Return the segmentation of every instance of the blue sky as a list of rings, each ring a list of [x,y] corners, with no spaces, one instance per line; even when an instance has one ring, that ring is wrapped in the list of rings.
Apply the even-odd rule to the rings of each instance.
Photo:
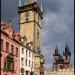
[[[44,15],[43,21],[41,33],[41,50],[44,55],[45,59],[45,64],[46,62],[45,66],[46,68],[50,68],[52,66],[53,58],[53,53],[56,46],[57,44],[60,53],[62,54],[63,50],[64,51],[66,43],[67,42],[69,46],[69,50],[70,49],[72,54],[71,59],[72,60],[71,63],[73,66],[74,62],[74,0],[38,0],[42,3],[43,7],[43,17]],[[14,29],[15,31],[19,31],[18,29],[19,25],[18,12],[18,0],[1,0],[1,19],[6,22],[11,19],[13,24]]]

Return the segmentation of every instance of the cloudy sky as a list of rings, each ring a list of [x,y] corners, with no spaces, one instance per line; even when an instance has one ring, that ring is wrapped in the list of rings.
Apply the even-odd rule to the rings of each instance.
[[[45,66],[46,68],[50,68],[52,65],[53,59],[52,55],[53,57],[53,53],[56,46],[57,44],[60,54],[61,52],[61,55],[64,50],[66,44],[67,42],[69,46],[69,50],[70,49],[72,54],[71,59],[72,60],[71,63],[73,66],[74,62],[74,0],[40,0],[41,4],[42,2],[43,8],[43,14],[44,18],[43,19],[43,24],[41,32],[41,48],[43,55],[44,53],[45,61]],[[12,20],[12,22],[14,25],[14,29],[15,31],[19,31],[18,28],[19,24],[18,19],[18,0],[1,0],[1,19],[6,22],[9,20]]]

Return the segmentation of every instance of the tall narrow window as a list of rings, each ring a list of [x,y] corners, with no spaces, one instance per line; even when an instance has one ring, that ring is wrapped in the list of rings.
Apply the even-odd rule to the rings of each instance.
[[[24,60],[24,58],[21,58],[22,63]]]
[[[30,59],[29,61],[29,68],[30,66]]]
[[[6,52],[9,52],[9,44],[10,43],[6,42]]]
[[[39,30],[37,30],[37,39],[39,39]]]
[[[18,58],[18,48],[16,46],[16,55]]]
[[[29,51],[29,56],[30,58],[31,54]]]
[[[27,58],[26,60],[26,66],[27,64]]]
[[[24,48],[22,48],[22,54],[24,54]]]
[[[27,49],[26,51],[26,58],[27,56]]]
[[[1,39],[1,45],[0,43],[1,47],[1,51],[3,48],[3,39]]]
[[[24,68],[21,68],[21,73],[24,73]]]
[[[14,49],[14,45],[11,45],[11,52],[13,55]]]

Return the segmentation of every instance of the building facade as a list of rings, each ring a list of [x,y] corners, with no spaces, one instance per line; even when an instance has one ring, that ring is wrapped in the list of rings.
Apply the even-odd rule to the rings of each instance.
[[[21,5],[22,1],[20,0],[19,0],[20,4],[19,2],[20,5],[18,9],[19,17],[19,21],[20,27],[19,25],[20,33],[21,36],[26,38],[26,43],[23,45],[28,46],[32,46],[32,49],[31,49],[33,52],[33,57],[34,55],[33,59],[34,59],[33,65],[34,71],[34,75],[43,75],[44,71],[43,66],[44,62],[43,64],[44,61],[43,60],[44,58],[41,53],[40,44],[40,31],[42,27],[42,21],[43,17],[42,8],[40,9],[38,5],[37,0],[25,0],[25,3],[22,3],[25,5]]]
[[[33,57],[33,53],[30,49],[23,45],[23,43],[21,43],[20,48],[20,75],[30,75],[32,71],[32,74],[34,70],[33,67],[33,61],[34,63]]]
[[[1,45],[0,43],[1,47],[0,50],[1,48],[1,75],[19,75],[19,60],[18,62],[19,58],[19,46],[18,42],[14,39],[14,35],[13,30],[11,26],[11,25],[5,23],[1,21]]]

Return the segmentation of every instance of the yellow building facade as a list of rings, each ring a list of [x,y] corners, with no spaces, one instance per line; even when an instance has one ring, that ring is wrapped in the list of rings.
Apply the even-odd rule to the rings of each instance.
[[[59,69],[58,71],[43,71],[45,72],[44,75],[74,75],[74,68],[70,68],[66,69],[62,69],[64,70]]]
[[[32,3],[34,4],[30,4],[25,6],[19,7],[19,14],[20,28],[20,32],[21,36],[26,36],[27,40],[26,43],[28,43],[32,42],[33,46],[33,49],[36,50],[39,48],[40,48],[40,38],[39,40],[40,36],[40,32],[42,20],[42,13],[38,6],[37,7],[37,3]]]

